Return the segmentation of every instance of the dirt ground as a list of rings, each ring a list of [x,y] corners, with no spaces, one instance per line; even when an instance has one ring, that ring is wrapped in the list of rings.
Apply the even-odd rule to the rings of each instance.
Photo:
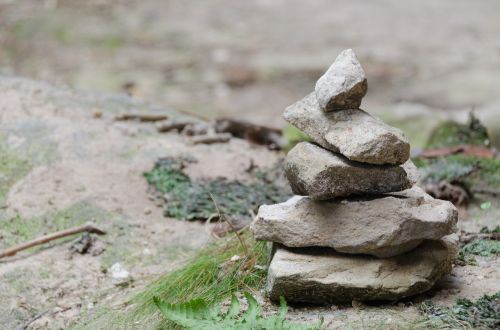
[[[342,48],[354,47],[368,74],[369,92],[362,106],[407,132],[415,149],[421,147],[432,128],[444,118],[464,119],[472,106],[489,129],[497,146],[500,139],[500,21],[496,18],[500,3],[494,0],[475,2],[460,0],[406,2],[393,0],[359,1],[329,1],[233,0],[191,1],[129,0],[111,1],[0,1],[0,74],[0,112],[0,249],[49,232],[80,224],[90,219],[106,231],[89,254],[70,253],[71,238],[0,261],[0,329],[66,329],[104,306],[119,302],[165,271],[171,270],[211,239],[203,224],[165,218],[156,202],[149,198],[142,173],[150,169],[158,157],[186,155],[198,160],[186,170],[191,176],[244,178],[251,162],[262,167],[271,166],[281,155],[236,139],[224,145],[192,145],[176,134],[158,135],[151,125],[113,121],[114,115],[122,111],[148,110],[181,116],[170,108],[194,112],[208,117],[231,116],[282,127],[282,109],[310,91],[314,82]],[[415,304],[429,297],[437,304],[451,305],[459,297],[473,298],[500,290],[500,260],[480,259],[479,266],[457,267],[432,293],[395,305],[291,309],[291,318],[312,321],[322,314],[327,328],[411,328],[420,317]],[[486,211],[474,207],[461,215],[460,226],[470,231],[499,223],[498,204]],[[119,262],[134,280],[126,286],[115,286],[109,268]],[[9,76],[21,76],[44,79],[56,84],[28,80]],[[84,92],[76,92],[59,84],[66,84]]]
[[[271,166],[281,155],[236,139],[224,145],[192,145],[176,133],[159,135],[150,124],[119,122],[112,120],[117,112],[138,109],[148,109],[148,105],[125,97],[96,97],[54,87],[44,83],[15,78],[0,78],[0,122],[2,126],[1,144],[13,165],[29,164],[25,171],[2,182],[8,189],[1,203],[0,219],[3,227],[0,247],[6,248],[14,243],[90,220],[109,234],[100,238],[91,253],[82,255],[70,251],[71,239],[50,244],[40,249],[34,249],[0,261],[0,323],[5,330],[26,326],[30,329],[64,329],[104,306],[117,303],[159,275],[173,268],[210,240],[204,225],[196,222],[186,222],[165,218],[160,207],[148,195],[143,173],[151,168],[159,156],[189,156],[198,160],[186,171],[193,176],[206,177],[223,176],[246,180],[246,170],[252,162],[262,168]],[[420,317],[412,305],[422,297],[405,304],[377,307],[295,309],[290,316],[301,320],[312,320],[323,314],[328,328],[351,326],[364,327],[368,324],[409,324]],[[433,300],[437,303],[452,304],[457,297],[473,298],[500,290],[500,261],[486,260],[478,266],[457,267],[451,276],[445,279],[434,293]],[[132,276],[134,282],[125,287],[114,284],[110,269],[114,263],[120,263]],[[477,231],[483,223],[468,218],[461,221]],[[161,111],[173,118],[180,115],[167,109]],[[102,118],[94,118],[95,112],[102,112]],[[10,174],[3,167],[1,175]],[[489,212],[485,211],[482,218],[487,219]]]

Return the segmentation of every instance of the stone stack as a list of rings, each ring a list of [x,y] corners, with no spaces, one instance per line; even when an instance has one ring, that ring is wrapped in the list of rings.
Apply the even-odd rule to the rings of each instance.
[[[353,51],[349,49],[342,52],[316,84],[315,91],[285,110],[284,118],[309,136],[315,142],[303,142],[296,145],[288,154],[285,161],[286,176],[296,196],[281,204],[261,206],[257,216],[251,227],[256,239],[274,242],[273,255],[269,265],[267,289],[271,299],[276,300],[281,296],[292,302],[315,303],[328,303],[377,300],[396,300],[423,292],[431,288],[437,280],[450,272],[457,251],[458,239],[456,233],[457,210],[451,203],[433,198],[414,185],[417,179],[417,170],[409,158],[410,145],[402,132],[359,108],[363,97],[367,91],[367,82],[364,72]]]

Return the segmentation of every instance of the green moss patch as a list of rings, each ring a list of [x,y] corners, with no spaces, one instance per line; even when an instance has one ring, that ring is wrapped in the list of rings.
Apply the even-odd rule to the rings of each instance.
[[[312,139],[306,134],[297,128],[291,125],[287,125],[284,129],[283,128],[282,135],[286,142],[287,140],[287,144],[284,148],[285,151],[288,151],[294,147],[297,143],[305,141],[312,141]]]
[[[500,241],[495,240],[483,239],[479,239],[471,242],[465,245],[461,250],[464,254],[471,254],[479,256],[488,257],[492,257],[497,256],[500,252]]]
[[[453,307],[449,308],[437,306],[429,300],[420,305],[420,310],[432,321],[439,323],[443,323],[453,328],[485,328],[498,329],[500,326],[500,291],[492,295],[485,295],[474,301],[464,298],[458,299]]]
[[[500,159],[496,158],[490,159],[464,155],[451,155],[449,156],[431,159],[424,159],[418,158],[414,159],[415,164],[420,168],[423,182],[438,182],[442,180],[450,182],[459,182],[468,187],[475,187],[500,189]]]
[[[43,165],[47,164],[57,158],[56,145],[49,137],[49,131],[46,127],[34,122],[28,122],[22,124],[15,129],[7,130],[0,134],[0,204],[2,204],[11,187],[18,181],[28,174],[34,166]],[[16,141],[8,143],[8,137],[7,133],[11,133]]]
[[[164,196],[165,204],[165,215],[183,220],[207,219],[218,213],[210,196],[212,194],[223,212],[231,216],[248,216],[250,210],[256,211],[260,205],[265,204],[282,202],[289,197],[288,193],[281,187],[267,180],[260,174],[255,174],[255,179],[250,183],[245,183],[238,181],[233,181],[222,178],[199,180],[191,180],[182,170],[182,159],[166,158],[158,161],[153,169],[145,174],[148,183]]]
[[[427,146],[429,148],[437,148],[453,146],[463,144],[467,144],[487,146],[491,145],[487,130],[475,116],[471,112],[467,124],[461,124],[450,121],[440,124],[432,133],[428,141]]]
[[[31,165],[29,161],[20,157],[8,149],[1,135],[0,136],[0,204],[3,202],[6,196],[12,185],[16,183],[20,179],[26,175],[31,169]]]

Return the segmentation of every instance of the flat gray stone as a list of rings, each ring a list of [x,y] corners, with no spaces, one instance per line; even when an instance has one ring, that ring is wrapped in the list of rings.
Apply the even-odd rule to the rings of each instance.
[[[426,241],[415,249],[405,254],[390,258],[384,259],[363,255],[351,255],[338,253],[328,248],[306,248],[288,249],[278,246],[269,266],[267,289],[272,300],[278,300],[281,295],[289,302],[324,304],[349,302],[353,300],[362,301],[387,300],[393,301],[425,292],[431,288],[439,279],[451,272],[452,264],[458,249],[458,237],[455,233],[437,241]]]
[[[311,137],[316,143],[329,150],[340,153],[350,160],[373,164],[401,164],[409,160],[410,150],[410,144],[404,135],[399,129],[389,126],[377,118],[360,109],[352,109],[323,113],[314,92],[287,108],[284,113],[284,119]]]
[[[434,199],[417,186],[396,195],[388,194],[379,198],[352,198],[344,200],[316,201],[304,196],[294,196],[286,202],[278,204],[261,206],[251,228],[256,239],[278,243],[290,247],[330,247],[339,252],[354,254],[368,254],[383,258],[392,257],[412,250],[424,240],[437,240],[456,231],[457,211],[451,202]]]
[[[416,168],[410,159],[403,165],[373,165],[350,161],[341,155],[335,153],[308,142],[301,142],[291,149],[286,157],[284,167],[286,176],[295,194],[309,196],[313,199],[320,200],[326,200],[338,197],[347,197],[352,195],[377,194],[404,190],[410,188],[416,181]]]
[[[352,49],[346,49],[340,53],[328,70],[320,77],[315,86],[315,94],[321,108],[326,112],[347,109],[356,109],[360,107],[363,98],[367,92],[367,80],[363,69]]]

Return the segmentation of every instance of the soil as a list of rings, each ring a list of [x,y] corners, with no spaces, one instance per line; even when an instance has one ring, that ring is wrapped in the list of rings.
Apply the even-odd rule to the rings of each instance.
[[[183,117],[169,107],[210,117],[231,116],[266,125],[285,126],[280,114],[285,107],[310,92],[315,81],[343,48],[353,47],[368,74],[369,92],[361,106],[406,131],[415,150],[423,146],[430,131],[441,121],[450,118],[464,121],[472,107],[487,126],[494,144],[500,146],[500,77],[499,1],[489,0],[478,2],[459,0],[405,2],[390,0],[363,2],[319,0],[314,2],[266,0],[162,1],[158,0],[82,1],[67,0],[19,1],[0,1],[0,74],[0,109],[0,248],[92,220],[109,234],[98,238],[93,249],[83,255],[69,251],[73,239],[54,242],[0,261],[0,329],[66,329],[107,306],[119,304],[158,275],[179,266],[187,257],[211,240],[203,224],[166,218],[154,199],[149,198],[147,184],[141,174],[151,169],[160,156],[188,156],[197,159],[185,170],[191,177],[223,177],[246,180],[251,163],[263,168],[273,165],[282,155],[235,138],[226,144],[194,145],[175,133],[157,134],[152,124],[114,121],[114,116],[124,111],[148,110]],[[292,307],[290,318],[310,322],[322,314],[327,328],[408,328],[422,326],[416,305],[425,298],[450,307],[458,297],[474,298],[500,290],[500,260],[479,257],[479,266],[459,266],[430,293],[399,304],[370,306],[354,302],[352,306]],[[487,211],[474,204],[461,214],[459,228],[477,232],[484,225],[499,225],[499,204],[495,202]],[[118,287],[113,281],[109,268],[119,262],[134,280]],[[45,79],[51,83],[8,77],[13,75]],[[84,92],[77,93],[66,84]]]

